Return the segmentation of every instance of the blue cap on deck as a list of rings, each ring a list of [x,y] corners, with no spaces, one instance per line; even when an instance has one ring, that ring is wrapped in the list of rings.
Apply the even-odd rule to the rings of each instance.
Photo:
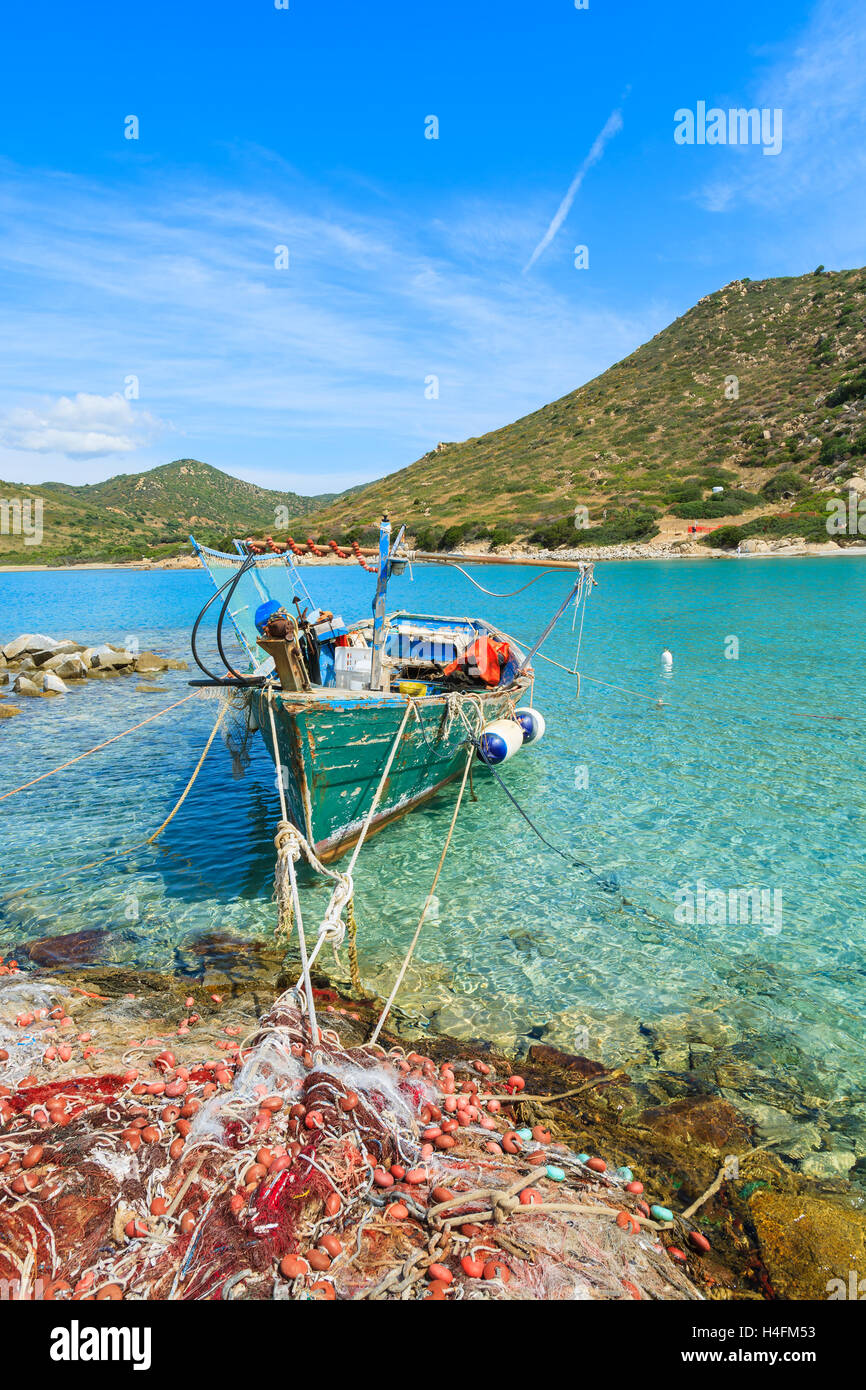
[[[281,605],[276,600],[269,600],[259,605],[255,612],[254,620],[256,628],[259,633],[263,632],[270,617],[279,610]]]

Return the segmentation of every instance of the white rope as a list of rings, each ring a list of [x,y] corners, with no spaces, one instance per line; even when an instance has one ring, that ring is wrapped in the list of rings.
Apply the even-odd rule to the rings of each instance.
[[[402,983],[418,941],[425,918],[433,898],[449,846],[451,841],[472,761],[475,755],[475,748],[470,746],[468,753],[460,789],[441,856],[412,940],[403,961],[391,992],[369,1040],[370,1045],[376,1042]]]
[[[346,871],[347,875],[351,875],[381,796],[409,717],[412,712],[414,703],[411,697],[409,697],[404,715],[393,743],[379,782]]]
[[[303,980],[313,1023],[312,989],[309,974],[323,946],[328,942],[337,949],[345,938],[346,926],[341,916],[354,893],[353,870],[382,794],[410,714],[415,706],[410,698],[364,821],[347,869],[343,871],[332,870],[322,863],[303,834],[289,821],[273,709],[273,686],[268,685],[266,691],[280,798],[282,818],[276,841],[279,857],[281,850],[291,844],[292,852],[288,873],[301,948]],[[301,852],[314,871],[335,881],[331,897],[320,925],[316,942],[308,958],[293,863]]]
[[[414,701],[409,697],[404,715],[394,740],[346,870],[339,874],[332,874],[337,880],[324,916],[319,928],[319,936],[311,956],[310,965],[314,963],[322,946],[328,940],[336,949],[344,940],[346,929],[342,916],[343,910],[352,897],[354,892],[353,871],[380,799],[410,715],[414,707]]]
[[[267,699],[281,809],[281,818],[275,839],[277,851],[277,864],[275,874],[275,887],[281,908],[286,902],[286,876],[289,881],[289,892],[291,897],[300,946],[303,979],[313,1046],[318,1046],[319,1035],[310,976],[310,963],[307,958],[306,944],[295,870],[295,864],[301,853],[299,833],[289,820],[286,801],[282,767],[273,708],[273,687],[269,685],[267,689]]]
[[[575,617],[579,605],[581,614],[577,648],[574,663],[574,668],[577,679],[577,687],[576,694],[579,698],[581,681],[579,664],[585,615],[589,597],[592,591],[592,583],[588,586],[585,595],[583,589],[583,576],[575,612]],[[590,581],[593,576],[590,570]],[[571,630],[574,631],[574,622]]]
[[[302,965],[302,977],[307,1006],[313,1045],[319,1045],[319,1033],[315,1010],[310,971],[311,962],[307,957],[305,936],[294,863],[300,858],[301,850],[297,829],[284,817],[279,823],[275,840],[277,851],[277,865],[275,875],[275,884],[278,901],[282,909],[287,897],[287,879],[299,940]]]

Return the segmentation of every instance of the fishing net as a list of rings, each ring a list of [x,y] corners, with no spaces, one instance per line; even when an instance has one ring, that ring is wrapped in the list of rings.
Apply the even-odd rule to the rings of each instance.
[[[626,1186],[628,1174],[597,1172],[542,1127],[511,1129],[522,1083],[479,1061],[436,1062],[398,1047],[342,1044],[336,1032],[326,1028],[314,1047],[300,1000],[291,992],[281,996],[245,1040],[228,1043],[217,1060],[202,1059],[196,1041],[183,1039],[186,1062],[164,1048],[139,1069],[61,1077],[44,1037],[25,1077],[11,1056],[0,1062],[0,1276],[14,1297],[181,1299],[699,1299],[683,1253]],[[0,999],[7,1034],[23,1030],[5,1015],[22,1001],[6,992]]]

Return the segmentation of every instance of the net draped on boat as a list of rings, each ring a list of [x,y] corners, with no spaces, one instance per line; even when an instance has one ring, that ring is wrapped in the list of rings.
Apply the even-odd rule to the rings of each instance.
[[[240,579],[232,595],[227,613],[247,654],[249,672],[263,672],[272,668],[271,658],[265,658],[257,644],[259,634],[255,625],[255,613],[260,604],[269,600],[275,600],[290,613],[295,613],[294,598],[300,598],[302,607],[314,607],[313,601],[301,576],[294,555],[287,553],[256,556],[252,565]],[[242,566],[247,557],[239,553],[234,555],[204,546],[191,537],[195,549],[217,589]]]

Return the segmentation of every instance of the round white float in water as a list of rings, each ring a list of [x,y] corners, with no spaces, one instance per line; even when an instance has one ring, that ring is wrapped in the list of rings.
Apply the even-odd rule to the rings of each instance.
[[[666,648],[661,655],[661,663],[664,668],[670,670],[673,665],[673,657],[671,652]]]
[[[503,718],[493,721],[484,727],[480,737],[481,751],[478,756],[481,760],[491,764],[503,763],[512,757],[523,745],[524,734],[521,725],[514,720]]]
[[[532,707],[520,707],[515,710],[514,718],[523,731],[523,743],[531,744],[542,739],[546,729],[546,725],[543,715]]]

